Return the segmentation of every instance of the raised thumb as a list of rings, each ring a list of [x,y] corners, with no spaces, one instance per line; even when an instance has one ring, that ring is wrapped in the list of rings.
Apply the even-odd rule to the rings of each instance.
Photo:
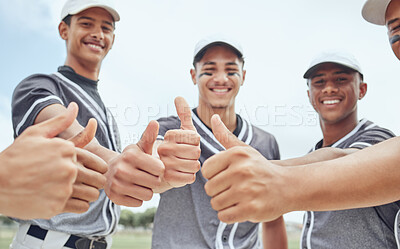
[[[151,120],[153,121],[150,121],[140,140],[137,144],[145,153],[150,155],[152,154],[153,146],[153,145],[156,140],[158,135],[159,125],[157,121]]]
[[[97,128],[97,121],[93,118],[91,118],[88,122],[87,126],[80,132],[76,135],[68,140],[71,141],[75,144],[76,147],[82,148],[92,141],[95,136]]]
[[[224,124],[220,118],[219,114],[214,114],[211,119],[211,124],[213,133],[217,140],[227,149],[231,148],[235,146],[247,146],[245,143],[240,140],[231,132],[229,130]]]

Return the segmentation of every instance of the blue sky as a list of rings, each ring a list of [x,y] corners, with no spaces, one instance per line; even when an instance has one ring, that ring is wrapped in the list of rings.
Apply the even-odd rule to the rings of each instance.
[[[136,142],[149,120],[168,115],[174,115],[173,98],[179,95],[184,96],[193,108],[197,103],[197,90],[190,80],[189,72],[195,43],[205,35],[219,32],[227,34],[241,42],[245,51],[247,75],[245,83],[237,98],[237,111],[253,123],[275,135],[280,146],[282,158],[304,155],[314,143],[320,139],[321,135],[315,113],[308,102],[305,80],[301,77],[315,54],[326,49],[344,49],[354,54],[359,60],[364,71],[365,79],[369,86],[367,96],[359,104],[359,117],[366,117],[385,127],[392,129],[396,134],[400,133],[400,116],[396,115],[400,105],[398,75],[400,64],[391,52],[384,27],[370,24],[363,20],[360,13],[364,0],[345,0],[329,1],[313,0],[299,1],[295,0],[277,1],[252,0],[248,1],[230,0],[206,0],[202,1],[186,0],[154,0],[138,1],[116,0],[122,21],[117,24],[115,45],[103,63],[100,78],[99,89],[105,103],[115,115],[120,128],[123,145]],[[0,47],[1,51],[0,62],[2,77],[0,88],[0,127],[4,132],[0,133],[0,149],[4,149],[12,140],[10,116],[10,106],[12,91],[22,79],[34,73],[52,73],[65,61],[65,43],[59,38],[57,28],[63,0],[0,0]]]

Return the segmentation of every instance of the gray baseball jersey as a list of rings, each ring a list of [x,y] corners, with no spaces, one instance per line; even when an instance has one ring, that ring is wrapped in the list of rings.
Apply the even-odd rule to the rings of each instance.
[[[336,211],[316,212],[307,211],[305,215],[300,247],[304,249],[352,249],[369,248],[390,249],[397,248],[396,243],[395,227],[397,228],[395,220],[400,207],[400,201],[388,204],[374,207],[353,209]],[[370,121],[363,119],[358,124],[352,131],[331,146],[339,148],[355,148],[362,149],[395,136],[392,132],[376,125]],[[321,148],[323,142],[322,140],[312,149],[315,150]]]
[[[65,66],[59,68],[59,71],[50,75],[39,74],[33,75],[25,79],[18,85],[14,91],[12,102],[12,117],[14,132],[14,136],[18,136],[28,127],[33,125],[38,113],[46,107],[53,104],[60,104],[66,106],[71,102],[76,102],[79,106],[79,112],[76,120],[84,127],[90,118],[96,118],[98,125],[96,137],[101,145],[111,150],[120,151],[120,146],[118,130],[115,122],[112,116],[105,107],[97,91],[97,82],[86,78],[75,73],[72,68]],[[65,213],[56,216],[48,220],[42,219],[23,221],[18,222],[35,224],[44,229],[63,232],[83,236],[102,236],[107,235],[113,232],[118,222],[120,210],[118,206],[111,202],[106,195],[102,189],[98,200],[90,204],[89,210],[82,214]]]
[[[210,204],[210,198],[205,192],[204,187],[206,180],[199,171],[196,175],[196,181],[192,184],[179,188],[175,188],[162,193],[159,204],[154,223],[152,246],[153,249],[202,249],[206,248],[227,249],[262,248],[261,241],[258,235],[258,224],[249,222],[237,223],[232,225],[228,225],[220,221],[217,216],[217,212],[213,210]],[[252,125],[237,114],[237,129],[233,132],[238,138],[256,149],[265,157],[269,159],[280,159],[278,146],[274,137],[270,134]],[[196,109],[192,114],[193,122],[197,130],[201,137],[201,150],[200,163],[203,164],[206,159],[224,149],[222,145],[217,141],[212,132],[200,119],[196,114]],[[159,119],[160,126],[159,137],[162,140],[164,135],[168,130],[180,128],[180,121],[178,117],[171,117]]]

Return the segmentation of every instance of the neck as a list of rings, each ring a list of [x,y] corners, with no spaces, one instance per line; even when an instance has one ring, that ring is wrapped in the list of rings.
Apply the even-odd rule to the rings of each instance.
[[[211,118],[214,114],[218,114],[221,118],[222,121],[228,129],[232,132],[236,129],[237,125],[237,121],[236,116],[235,109],[234,105],[230,106],[226,108],[213,108],[212,106],[205,104],[200,104],[197,108],[197,113],[202,122],[208,126],[208,127],[212,127],[211,124]]]
[[[345,136],[350,132],[356,127],[358,123],[357,114],[355,114],[347,118],[334,123],[324,122],[324,121],[320,119],[321,128],[323,133],[323,147],[325,147],[331,145],[339,140]]]
[[[89,79],[96,81],[98,80],[100,69],[101,64],[95,64],[87,63],[80,61],[78,61],[71,57],[67,57],[66,62],[65,60],[65,65],[69,66],[74,69],[75,72],[80,75]]]

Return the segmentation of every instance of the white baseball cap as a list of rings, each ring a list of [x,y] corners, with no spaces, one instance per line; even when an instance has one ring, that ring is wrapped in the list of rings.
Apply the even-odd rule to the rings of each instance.
[[[303,76],[305,79],[309,79],[313,73],[317,70],[319,66],[325,63],[333,63],[341,65],[354,70],[358,72],[362,75],[363,75],[360,65],[356,58],[351,54],[347,52],[343,51],[335,50],[331,50],[333,51],[326,51],[319,54],[313,59],[309,67]]]
[[[194,50],[194,54],[193,59],[194,57],[195,59],[198,54],[211,46],[215,44],[224,44],[230,47],[239,53],[242,58],[244,54],[242,46],[236,41],[234,39],[223,34],[213,34],[202,39],[197,43]]]
[[[95,7],[99,7],[104,9],[108,11],[110,13],[114,20],[116,22],[120,20],[120,17],[114,6],[114,4],[113,0],[67,0],[62,10],[61,15],[61,20],[63,20],[66,16],[70,15],[74,15],[79,13],[87,9]]]
[[[367,0],[362,9],[362,15],[365,20],[371,23],[379,25],[385,25],[385,16],[387,8],[391,0]]]

